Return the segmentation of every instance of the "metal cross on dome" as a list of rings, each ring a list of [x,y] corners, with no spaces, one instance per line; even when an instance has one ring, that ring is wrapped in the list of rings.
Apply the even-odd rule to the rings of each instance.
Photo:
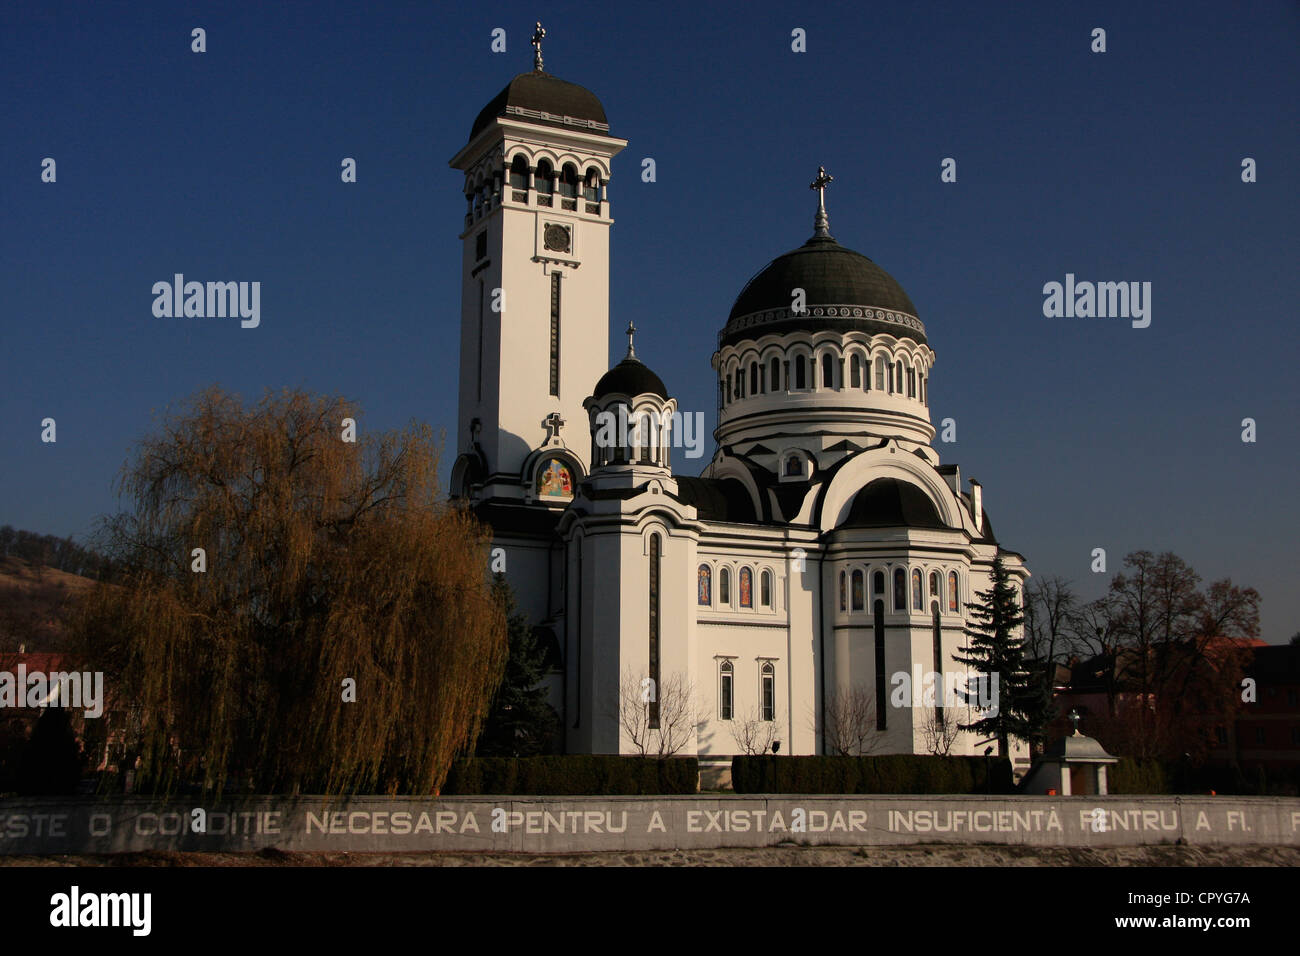
[[[543,62],[541,45],[542,41],[546,36],[546,32],[538,20],[531,41],[531,45],[535,46],[534,65],[535,72],[543,72]]]
[[[629,340],[627,358],[634,358],[635,356],[633,341],[633,337],[636,331],[637,331],[632,321],[630,321],[626,332]]]
[[[833,181],[833,177],[826,173],[824,166],[820,166],[817,177],[809,188],[819,190],[819,207],[815,219],[815,236],[830,238],[829,229],[829,223],[824,201],[824,190]]]

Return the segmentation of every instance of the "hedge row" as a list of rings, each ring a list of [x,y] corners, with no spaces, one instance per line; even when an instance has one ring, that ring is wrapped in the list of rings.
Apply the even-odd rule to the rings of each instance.
[[[1107,791],[1112,794],[1166,794],[1170,792],[1163,764],[1154,760],[1139,760],[1125,757],[1107,768]]]
[[[920,755],[850,756],[766,756],[735,756],[732,762],[732,787],[738,793],[875,794],[927,794],[1012,793],[1013,787],[1010,760],[969,757]]]
[[[1292,796],[1300,792],[1300,768],[1276,768],[1270,771],[1261,766],[1248,768],[1213,766],[1191,767],[1178,761],[1162,761],[1155,759],[1136,759],[1125,757],[1107,769],[1108,791],[1115,794],[1204,794],[1213,791],[1218,794]]]
[[[699,772],[696,757],[655,758],[651,757],[604,755],[565,755],[521,758],[466,758],[455,762],[441,791],[442,795],[649,795],[692,794],[698,792]]]

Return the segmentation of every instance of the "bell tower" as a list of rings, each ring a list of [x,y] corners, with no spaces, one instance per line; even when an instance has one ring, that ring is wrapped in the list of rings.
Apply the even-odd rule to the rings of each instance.
[[[608,366],[609,232],[613,223],[608,193],[612,158],[628,143],[611,135],[603,108],[594,93],[544,72],[541,47],[545,34],[539,22],[533,35],[534,69],[515,77],[477,116],[467,143],[449,162],[464,173],[465,214],[462,226],[462,289],[457,460],[452,472],[451,493],[476,500],[509,499],[525,502],[537,499],[539,476],[531,473],[556,460],[575,471],[573,482],[591,470],[584,401]]]

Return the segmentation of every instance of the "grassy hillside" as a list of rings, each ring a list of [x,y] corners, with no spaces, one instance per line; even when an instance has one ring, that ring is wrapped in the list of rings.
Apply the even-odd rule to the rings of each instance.
[[[17,651],[21,645],[29,652],[56,652],[64,650],[64,622],[73,600],[95,584],[92,579],[41,565],[35,565],[21,558],[0,556],[0,652]]]

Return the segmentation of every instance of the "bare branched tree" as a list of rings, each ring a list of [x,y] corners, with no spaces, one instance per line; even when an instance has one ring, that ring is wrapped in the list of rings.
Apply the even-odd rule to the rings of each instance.
[[[961,732],[958,720],[952,708],[939,709],[935,708],[926,708],[921,723],[921,731],[923,740],[928,752],[934,755],[947,756]]]
[[[760,708],[754,707],[742,717],[738,715],[729,722],[730,730],[739,752],[748,755],[760,755],[770,752],[774,741],[778,739],[781,725],[776,713],[771,720],[763,719]]]
[[[656,686],[652,680],[625,668],[620,683],[618,701],[618,720],[622,731],[638,754],[661,757],[675,755],[696,739],[697,728],[705,721],[704,715],[697,701],[694,686],[680,672],[675,672]],[[652,713],[651,702],[657,702],[657,717]]]
[[[1115,576],[1105,597],[1079,608],[1070,627],[1080,648],[1094,657],[1096,671],[1087,677],[1103,680],[1108,699],[1107,714],[1093,718],[1096,731],[1112,752],[1135,757],[1201,756],[1209,746],[1212,727],[1229,723],[1240,704],[1240,680],[1250,654],[1249,641],[1259,635],[1259,592],[1224,579],[1201,589],[1199,575],[1176,554],[1136,551],[1124,557],[1125,571]]]
[[[877,702],[873,693],[861,685],[836,690],[828,699],[826,704],[824,736],[826,753],[834,755],[866,755],[876,751],[883,745],[884,738],[877,728]]]

